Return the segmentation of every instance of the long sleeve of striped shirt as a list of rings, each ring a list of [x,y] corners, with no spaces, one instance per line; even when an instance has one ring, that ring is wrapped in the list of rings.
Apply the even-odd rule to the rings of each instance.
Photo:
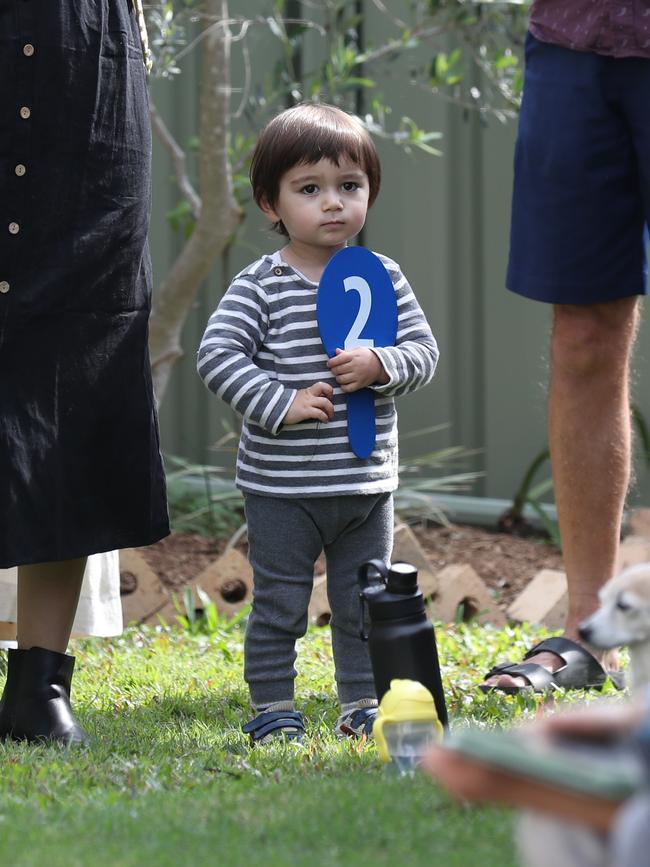
[[[388,383],[372,386],[375,392],[385,395],[398,396],[412,392],[429,383],[434,375],[439,354],[436,342],[427,321],[407,280],[396,263],[384,256],[380,256],[392,279],[396,293],[398,312],[398,327],[395,346],[374,349],[390,379]]]
[[[328,366],[316,319],[317,286],[283,261],[279,252],[261,258],[237,275],[209,320],[198,354],[198,371],[206,386],[244,417],[237,462],[237,483],[240,488],[253,493],[280,496],[320,496],[391,491],[397,486],[397,420],[393,395],[404,394],[426,384],[433,376],[439,351],[417,300],[396,263],[380,255],[394,283],[398,307],[397,346],[375,349],[389,377],[389,383],[375,386],[376,448],[368,459],[358,459],[351,451],[347,437],[347,396],[342,392]],[[334,418],[324,424],[309,420],[293,425],[281,424],[297,391],[322,380],[333,386]]]
[[[262,282],[249,269],[236,277],[217,308],[210,318],[199,351],[197,369],[206,386],[248,420],[276,435],[297,391],[285,386],[253,360],[264,345],[270,322],[268,294]]]

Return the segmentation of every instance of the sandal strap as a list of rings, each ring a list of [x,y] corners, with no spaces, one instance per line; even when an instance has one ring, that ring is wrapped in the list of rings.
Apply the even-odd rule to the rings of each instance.
[[[551,652],[558,656],[565,663],[561,668],[552,673],[552,681],[558,686],[565,688],[586,688],[594,686],[602,686],[607,678],[607,674],[597,659],[584,647],[578,643],[564,637],[558,636],[543,640],[528,651],[523,659],[527,659],[542,652]]]
[[[288,735],[299,736],[305,732],[304,720],[301,713],[293,711],[276,711],[272,712],[263,712],[242,726],[242,730],[245,734],[249,734],[254,743],[275,732],[283,731]]]
[[[485,677],[486,680],[491,677],[506,674],[513,677],[521,676],[525,679],[535,692],[545,692],[554,686],[554,674],[547,669],[540,665],[535,663],[507,663],[493,667]]]
[[[337,733],[342,734],[356,736],[371,735],[374,723],[377,716],[378,710],[378,706],[368,706],[370,707],[356,708],[350,713],[340,717],[336,727]]]
[[[583,646],[573,641],[562,636],[546,638],[534,646],[525,654],[524,659],[530,658],[532,656],[542,652],[551,652],[563,659],[567,665],[577,661],[585,661],[592,660],[599,667],[601,667],[595,657]]]

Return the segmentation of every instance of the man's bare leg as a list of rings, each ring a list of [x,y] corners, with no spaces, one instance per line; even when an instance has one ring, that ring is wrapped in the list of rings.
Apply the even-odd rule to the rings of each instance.
[[[583,309],[579,307],[556,307],[549,412],[549,430],[556,501],[563,542],[563,555],[569,583],[569,608],[566,626],[567,636],[576,641],[578,624],[598,607],[598,590],[613,575],[617,557],[623,508],[630,478],[631,446],[629,379],[629,360],[637,329],[638,317],[637,297]]]
[[[17,635],[18,647],[25,650],[36,646],[60,653],[66,652],[78,603],[86,562],[86,558],[72,560],[22,566],[18,568],[17,612]]]
[[[551,349],[551,379],[549,393],[549,440],[556,501],[568,585],[569,607],[565,631],[566,638],[578,641],[577,628],[580,622],[597,608],[599,588],[614,574],[623,508],[630,476],[631,433],[629,399],[629,362],[638,324],[638,304],[636,296],[596,305],[555,305]],[[543,653],[527,660],[555,671],[563,662],[553,653]],[[502,675],[485,681],[488,685],[525,686],[523,678]]]

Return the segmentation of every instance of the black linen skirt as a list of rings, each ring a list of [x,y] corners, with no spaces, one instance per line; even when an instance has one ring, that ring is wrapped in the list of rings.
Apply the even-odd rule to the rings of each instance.
[[[151,142],[142,51],[131,0],[0,0],[0,567],[73,558],[97,552],[152,543],[168,533],[165,487],[147,345],[151,290],[151,272],[147,238],[150,203]]]

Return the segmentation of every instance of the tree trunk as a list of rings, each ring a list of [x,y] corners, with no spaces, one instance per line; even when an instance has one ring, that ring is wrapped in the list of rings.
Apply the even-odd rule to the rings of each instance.
[[[242,212],[234,197],[228,150],[230,106],[230,32],[228,23],[228,4],[223,0],[207,0],[205,32],[202,42],[202,50],[199,136],[200,140],[199,177],[200,211],[192,234],[184,246],[163,283],[156,289],[150,325],[150,347],[154,385],[158,402],[162,402],[173,366],[182,355],[181,334],[186,319],[203,281],[207,278],[242,218]]]

